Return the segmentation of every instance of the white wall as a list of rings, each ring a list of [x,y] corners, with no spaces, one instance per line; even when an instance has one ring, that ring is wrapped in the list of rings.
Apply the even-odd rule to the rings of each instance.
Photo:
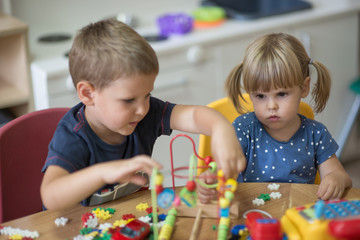
[[[132,14],[139,19],[139,27],[143,28],[151,26],[155,27],[156,18],[161,15],[167,13],[183,12],[188,13],[200,6],[200,0],[105,0],[107,1],[96,0],[11,0],[11,6],[12,15],[26,22],[29,26],[29,35],[30,51],[32,60],[42,58],[52,57],[54,50],[54,46],[49,45],[48,50],[42,46],[41,50],[36,42],[39,36],[51,33],[66,33],[74,35],[77,30],[88,24],[105,18],[112,17],[120,13]],[[60,43],[58,47],[60,49],[70,48],[71,40],[67,43]],[[5,3],[10,0],[0,0],[1,2]],[[7,4],[0,4],[0,7]],[[60,46],[64,44],[68,46]]]

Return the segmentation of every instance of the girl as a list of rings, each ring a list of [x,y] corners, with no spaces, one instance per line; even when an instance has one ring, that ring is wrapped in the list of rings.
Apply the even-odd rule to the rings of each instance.
[[[312,96],[315,103],[314,110],[317,114],[324,109],[330,93],[331,80],[329,72],[325,66],[309,57],[300,41],[288,34],[279,33],[266,35],[257,39],[247,48],[243,62],[234,68],[226,80],[226,90],[229,97],[240,114],[244,113],[239,97],[243,99],[242,91],[248,92],[255,111],[238,116],[233,124],[247,160],[247,167],[238,177],[238,182],[278,182],[301,183],[313,183],[318,170],[322,180],[316,195],[323,200],[340,198],[347,187],[351,187],[352,181],[342,166],[335,154],[339,147],[324,125],[316,121],[309,119],[298,113],[300,101],[307,96],[310,90],[310,76],[309,67],[313,66],[317,72],[317,80],[312,91]],[[206,204],[213,197],[214,191],[210,190],[198,189],[200,201]]]

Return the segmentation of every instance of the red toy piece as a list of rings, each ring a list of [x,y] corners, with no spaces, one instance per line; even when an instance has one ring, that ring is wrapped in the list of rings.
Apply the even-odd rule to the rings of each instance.
[[[162,192],[163,192],[164,189],[162,185],[156,185],[155,188],[156,193],[159,194]]]
[[[124,214],[122,217],[123,220],[135,219],[135,215],[131,214]]]
[[[137,219],[134,219],[134,220],[125,225],[124,227],[116,228],[114,234],[113,232],[111,240],[140,240],[145,239],[145,238],[150,232],[150,225]]]
[[[245,224],[249,231],[250,232],[254,231],[253,230],[253,228],[257,219],[262,219],[264,218],[262,214],[258,212],[250,212],[246,214],[246,220]]]
[[[193,192],[195,190],[196,186],[196,182],[194,181],[188,181],[186,185],[186,188],[191,192]]]
[[[150,207],[146,209],[146,212],[149,214],[151,214],[153,211],[152,207]],[[157,209],[157,212],[159,212],[159,209]]]
[[[204,162],[206,166],[208,166],[210,162],[215,161],[209,156],[205,157],[205,158]]]
[[[335,237],[340,239],[353,240],[360,240],[360,227],[359,229],[360,223],[360,218],[357,218],[353,219],[345,219],[333,220],[329,222],[328,228],[331,235]]]
[[[95,228],[98,224],[97,218],[95,214],[93,213],[88,212],[82,215],[82,219],[83,227],[86,228]]]
[[[283,236],[280,223],[277,219],[271,218],[273,219],[257,219],[254,226],[253,225],[253,230],[251,233],[251,238],[254,240],[279,240],[283,239]]]
[[[261,213],[257,212],[251,212],[247,214],[246,215],[246,226],[248,229],[252,240],[279,240],[283,239],[283,235],[280,222],[277,219],[264,217]]]

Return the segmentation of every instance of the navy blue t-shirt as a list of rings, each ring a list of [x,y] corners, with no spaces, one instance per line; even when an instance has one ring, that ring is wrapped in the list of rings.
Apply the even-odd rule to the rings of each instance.
[[[131,135],[127,136],[123,143],[116,145],[109,144],[101,140],[90,127],[85,117],[84,111],[85,105],[80,103],[69,110],[66,114],[60,121],[53,137],[49,145],[49,152],[44,166],[41,172],[45,172],[48,166],[55,165],[62,167],[70,173],[77,171],[97,163],[105,162],[113,160],[126,159],[139,155],[144,154],[151,156],[154,144],[158,136],[163,135],[170,135],[172,131],[170,128],[170,117],[174,104],[150,97],[150,106],[149,111],[142,121],[141,120]],[[141,186],[125,183],[120,185],[104,186],[91,196],[83,200],[82,205],[95,205],[115,199],[129,194],[141,188]]]

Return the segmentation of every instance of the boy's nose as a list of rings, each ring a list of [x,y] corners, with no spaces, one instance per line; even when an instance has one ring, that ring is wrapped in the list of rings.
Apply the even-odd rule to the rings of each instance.
[[[140,103],[142,104],[138,104],[138,106],[136,108],[136,114],[141,115],[147,114],[146,113],[147,109],[147,105],[149,104],[146,103]]]

